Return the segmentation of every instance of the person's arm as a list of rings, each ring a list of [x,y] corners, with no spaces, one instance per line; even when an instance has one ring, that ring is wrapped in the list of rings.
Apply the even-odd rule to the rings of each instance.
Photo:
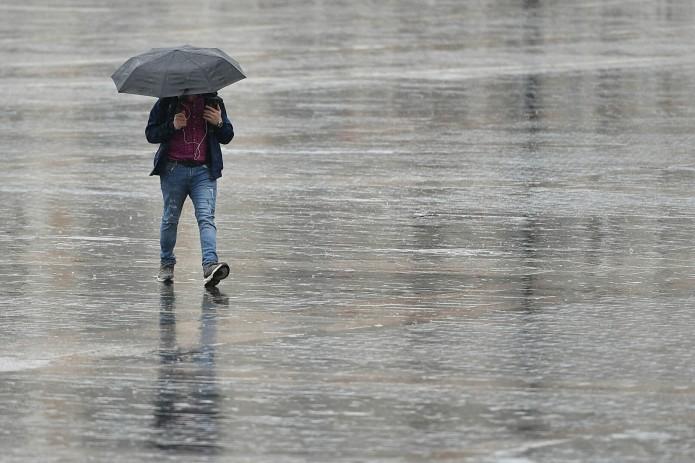
[[[156,144],[168,141],[174,133],[175,129],[173,121],[167,120],[166,114],[164,114],[163,118],[161,114],[162,110],[166,113],[166,105],[162,104],[163,99],[159,99],[155,104],[151,110],[147,126],[145,132],[148,142]]]
[[[223,102],[220,102],[219,109],[211,106],[206,106],[204,113],[204,119],[211,124],[214,128],[218,142],[225,144],[229,143],[234,138],[234,131],[231,122],[227,116],[225,107]]]
[[[222,127],[216,129],[216,134],[219,142],[224,144],[228,144],[234,137],[234,132],[232,124],[227,115],[224,103],[221,104]]]

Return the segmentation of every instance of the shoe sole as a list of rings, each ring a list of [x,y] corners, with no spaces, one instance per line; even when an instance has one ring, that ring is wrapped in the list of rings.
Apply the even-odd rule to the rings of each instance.
[[[229,274],[230,270],[228,264],[220,264],[216,266],[208,277],[204,279],[204,287],[213,287],[217,285],[222,280],[226,278]]]

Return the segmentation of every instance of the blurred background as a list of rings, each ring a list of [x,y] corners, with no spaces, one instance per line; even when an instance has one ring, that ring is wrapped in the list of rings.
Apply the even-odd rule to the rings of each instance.
[[[2,461],[460,461],[503,462],[600,461],[690,461],[695,456],[693,339],[693,161],[695,4],[687,0],[285,1],[6,1],[0,4],[0,141],[0,404]],[[202,290],[198,231],[188,202],[179,227],[177,280],[172,288],[157,284],[161,198],[158,177],[148,177],[155,147],[143,135],[153,98],[118,94],[109,76],[127,58],[150,48],[186,44],[221,48],[239,61],[249,78],[220,91],[237,135],[227,147],[217,206],[218,252],[233,268],[217,294]]]

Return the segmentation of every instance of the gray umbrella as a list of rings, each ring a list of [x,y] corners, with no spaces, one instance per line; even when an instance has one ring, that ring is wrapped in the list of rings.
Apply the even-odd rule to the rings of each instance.
[[[185,45],[171,48],[156,48],[131,58],[118,68],[111,77],[116,85],[119,93],[127,93],[159,97],[159,98],[191,94],[211,93],[246,77],[239,64],[224,52],[216,48],[199,48]]]

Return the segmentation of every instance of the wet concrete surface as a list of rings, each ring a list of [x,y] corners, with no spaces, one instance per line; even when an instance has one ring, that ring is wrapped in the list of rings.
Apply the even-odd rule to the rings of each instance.
[[[359,461],[572,462],[689,462],[695,459],[694,273],[692,267],[695,95],[695,5],[688,0],[522,1],[180,1],[27,1],[0,4],[0,62],[2,165],[0,174],[0,453],[2,462],[123,461],[355,462]],[[225,152],[217,211],[219,253],[233,268],[217,292],[202,289],[197,228],[188,202],[180,227],[176,284],[165,287],[156,282],[161,197],[157,178],[148,177],[154,146],[146,143],[143,132],[152,98],[117,94],[108,76],[126,58],[149,48],[183,43],[221,47],[241,62],[250,78],[221,91],[238,135]]]

